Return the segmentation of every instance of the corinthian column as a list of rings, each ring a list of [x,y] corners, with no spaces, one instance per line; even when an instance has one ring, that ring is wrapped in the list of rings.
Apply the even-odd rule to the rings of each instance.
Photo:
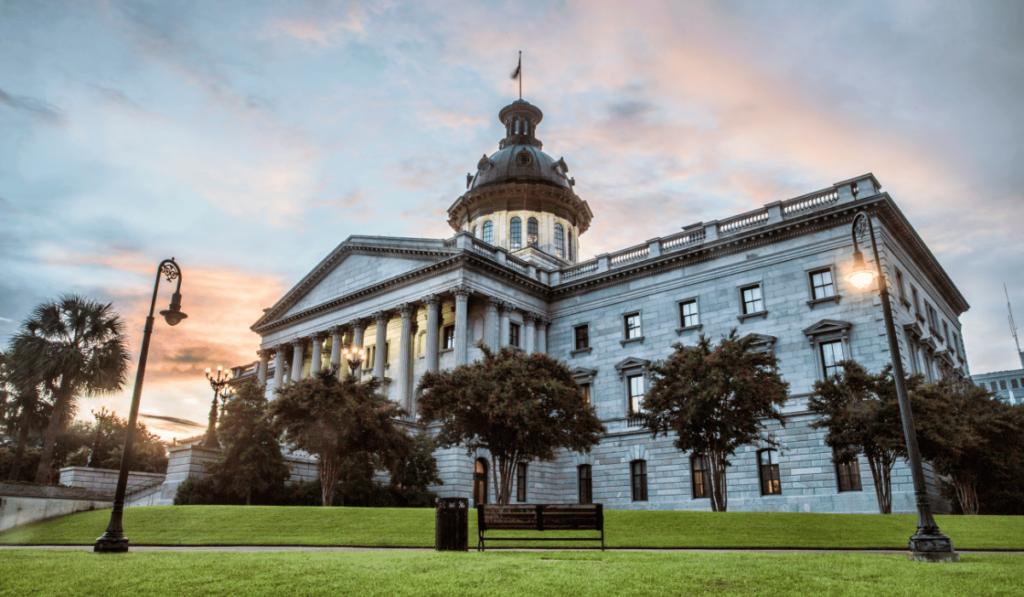
[[[547,342],[548,330],[551,320],[544,317],[542,317],[537,319],[537,327],[538,331],[537,336],[537,343],[538,341],[537,351],[546,354],[548,353]]]
[[[293,350],[293,357],[291,371],[291,378],[293,382],[297,382],[301,380],[304,352],[305,339],[298,339],[292,342]]]
[[[536,335],[535,322],[538,315],[531,312],[525,312],[524,317],[525,329],[523,341],[523,349],[527,354],[531,354],[535,351]]]
[[[270,351],[266,349],[260,349],[256,351],[259,358],[259,362],[257,374],[259,383],[262,384],[266,384],[267,376],[267,370],[269,361]]]
[[[331,370],[339,374],[341,373],[341,358],[342,338],[343,332],[341,326],[332,326],[328,331],[332,337],[332,343],[330,361]]]
[[[458,286],[453,291],[456,298],[454,343],[455,363],[456,366],[466,364],[468,360],[468,300],[470,293],[469,287],[463,286]]]
[[[440,298],[436,295],[429,295],[423,299],[427,307],[426,340],[426,363],[427,371],[434,372],[438,371],[439,367],[439,346]]]
[[[274,348],[274,356],[275,374],[273,382],[273,389],[277,390],[282,387],[284,380],[284,345],[279,345]]]
[[[312,338],[313,344],[313,348],[311,360],[311,364],[310,377],[314,377],[320,370],[322,366],[322,355],[323,343],[325,336],[321,331],[313,334]]]
[[[493,350],[499,349],[500,335],[500,325],[499,321],[498,308],[501,303],[497,298],[489,297],[486,302],[484,342]]]
[[[386,339],[387,335],[387,326],[390,319],[390,314],[386,311],[379,311],[372,316],[376,319],[377,328],[376,333],[376,341],[374,363],[374,376],[384,382],[385,370],[387,355]]]
[[[398,306],[401,316],[401,326],[398,369],[397,374],[397,401],[412,415],[413,407],[411,396],[411,375],[413,318],[417,310],[414,305],[407,303]]]
[[[510,341],[510,314],[512,307],[509,303],[502,302],[499,306],[500,319],[499,328],[500,339],[498,349],[508,345]]]

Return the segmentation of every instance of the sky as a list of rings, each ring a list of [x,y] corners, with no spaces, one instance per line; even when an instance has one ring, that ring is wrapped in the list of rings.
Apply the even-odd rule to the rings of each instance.
[[[173,255],[182,268],[185,322],[173,329],[158,321],[151,345],[141,412],[205,422],[212,393],[202,371],[253,362],[259,339],[248,327],[346,237],[353,235],[450,238],[446,210],[465,189],[465,175],[504,135],[496,113],[518,95],[510,75],[523,51],[523,96],[546,114],[537,132],[549,154],[566,159],[578,193],[595,212],[591,229],[580,238],[582,259],[630,246],[698,222],[725,218],[872,171],[888,191],[972,306],[960,319],[972,373],[1020,368],[1008,324],[1004,283],[1024,325],[1024,172],[1020,139],[1024,125],[1024,4],[1019,2],[901,1],[824,2],[711,1],[418,2],[222,1],[0,0],[0,345],[5,345],[36,305],[71,292],[111,303],[126,323],[135,360],[158,262]],[[101,404],[127,414],[134,368],[122,393],[81,400],[80,418]],[[167,439],[196,433],[151,419],[149,425]],[[172,288],[163,283],[157,309],[168,304]]]

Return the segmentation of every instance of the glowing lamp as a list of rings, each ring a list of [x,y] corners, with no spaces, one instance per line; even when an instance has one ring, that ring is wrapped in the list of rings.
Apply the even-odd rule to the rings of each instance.
[[[870,270],[866,265],[861,251],[857,250],[854,253],[854,263],[852,271],[844,278],[858,289],[862,290],[868,288],[875,279],[876,273]]]

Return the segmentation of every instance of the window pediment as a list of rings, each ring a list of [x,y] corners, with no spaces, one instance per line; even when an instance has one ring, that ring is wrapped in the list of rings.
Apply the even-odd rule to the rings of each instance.
[[[816,336],[828,334],[846,334],[852,326],[850,322],[828,319],[824,319],[803,330],[803,332],[808,338],[812,338]]]
[[[923,329],[917,321],[910,323],[903,326],[905,332],[915,338],[919,339],[925,336],[924,330]]]
[[[634,357],[630,357],[616,364],[615,366],[620,378],[624,377],[627,371],[642,370],[646,372],[650,364],[649,360]]]
[[[759,348],[767,348],[771,349],[777,341],[777,337],[773,336],[755,333],[751,333],[742,337],[741,340],[745,340],[750,339],[754,347]]]
[[[597,369],[591,369],[580,367],[572,368],[570,372],[577,382],[578,383],[592,383],[597,373]]]

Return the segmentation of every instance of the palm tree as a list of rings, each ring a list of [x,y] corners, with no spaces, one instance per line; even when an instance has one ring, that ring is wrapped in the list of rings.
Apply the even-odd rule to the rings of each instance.
[[[19,379],[14,373],[13,363],[21,356],[17,354],[0,352],[0,422],[11,436],[17,435],[17,442],[8,478],[13,482],[19,479],[29,433],[41,430],[45,425],[50,415],[50,405],[41,397],[38,381],[33,379]]]
[[[113,312],[111,303],[104,304],[73,294],[65,294],[55,302],[45,303],[37,307],[31,317],[24,322],[12,342],[12,352],[24,356],[13,362],[14,375],[24,378],[35,376],[51,396],[53,408],[43,435],[43,450],[34,481],[41,484],[48,483],[55,443],[60,430],[74,417],[77,398],[83,394],[91,396],[120,392],[125,381],[130,359],[128,354],[123,321]]]

